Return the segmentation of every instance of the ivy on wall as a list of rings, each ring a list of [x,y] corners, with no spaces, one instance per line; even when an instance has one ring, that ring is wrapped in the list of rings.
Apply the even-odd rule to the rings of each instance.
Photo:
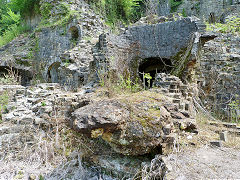
[[[169,1],[171,10],[172,13],[177,11],[178,7],[183,3],[183,0],[171,0]]]

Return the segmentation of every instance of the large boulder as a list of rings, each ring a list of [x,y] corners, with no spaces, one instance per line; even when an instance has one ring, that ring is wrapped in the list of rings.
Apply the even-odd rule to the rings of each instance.
[[[129,96],[118,99],[108,99],[92,102],[88,104],[80,102],[80,104],[84,104],[84,105],[74,110],[68,114],[67,118],[73,129],[92,138],[100,138],[109,144],[115,152],[127,155],[143,155],[154,151],[155,152],[161,153],[163,149],[167,145],[171,145],[174,143],[175,129],[174,124],[176,125],[176,129],[180,129],[179,124],[174,122],[173,117],[175,117],[177,112],[168,107],[169,101],[172,98],[167,98],[154,92],[141,92]],[[181,122],[181,118],[187,118],[180,112],[177,113],[181,115],[177,121]]]

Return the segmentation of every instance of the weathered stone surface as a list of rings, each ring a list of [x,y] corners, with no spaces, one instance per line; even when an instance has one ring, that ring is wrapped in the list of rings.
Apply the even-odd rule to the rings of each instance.
[[[124,100],[102,100],[82,105],[70,114],[68,113],[66,117],[73,129],[77,131],[93,138],[101,138],[109,144],[115,152],[127,155],[141,155],[146,154],[154,150],[161,151],[161,145],[164,143],[169,145],[169,147],[174,143],[175,139],[173,132],[181,130],[193,132],[196,130],[196,126],[192,120],[188,119],[182,114],[181,119],[177,120],[174,127],[173,123],[174,121],[174,114],[178,113],[177,109],[168,110],[164,106],[168,99],[164,100],[164,103],[157,102],[153,103],[150,97],[154,96],[154,92],[149,92],[153,96],[143,98],[142,102],[135,102],[135,100],[131,103],[124,103]]]
[[[201,37],[202,30],[198,24],[200,19],[192,18],[179,18],[178,20],[161,23],[153,24],[134,25],[129,27],[126,31],[117,36],[115,35],[102,35],[99,38],[99,42],[93,50],[94,61],[90,67],[90,76],[96,75],[95,69],[101,69],[101,73],[108,71],[109,69],[114,71],[116,68],[118,73],[122,73],[128,69],[135,78],[139,76],[139,72],[152,73],[151,75],[154,79],[156,70],[160,72],[172,73],[187,80],[192,78],[194,75],[192,69],[196,63],[196,57],[199,57],[200,47],[202,46]],[[114,61],[110,61],[113,56],[114,54]],[[99,78],[100,76],[99,71],[97,73]],[[119,67],[124,67],[120,69]]]
[[[203,89],[204,93],[200,94],[203,103],[210,111],[212,110],[217,111],[222,114],[230,118],[230,114],[238,116],[239,115],[239,111],[231,107],[230,103],[239,100],[240,93],[239,89],[240,75],[239,71],[240,65],[239,61],[240,47],[239,45],[240,37],[230,34],[218,34],[217,33],[218,37],[206,43],[204,46],[202,54],[200,69],[201,74],[199,76],[201,88]]]
[[[191,37],[194,32],[197,32],[197,27],[194,21],[193,23],[190,18],[185,18],[187,19],[180,20],[173,22],[168,22],[159,24],[140,26],[130,27],[127,31],[125,35],[129,37],[130,42],[135,43],[133,42],[138,42],[140,47],[139,49],[140,53],[139,57],[143,59],[154,57],[160,57],[169,59],[170,58],[176,56],[178,52],[179,52],[188,46],[190,42],[192,37]]]
[[[177,12],[182,13],[184,12],[186,16],[196,16],[202,19],[206,19],[210,22],[212,23],[217,22],[224,22],[225,17],[231,13],[236,12],[236,13],[239,12],[240,7],[239,4],[239,0],[226,1],[210,0],[193,1],[189,0],[184,0],[181,5],[177,8]]]
[[[118,127],[120,123],[124,123],[128,118],[129,120],[129,112],[125,109],[120,106],[122,106],[119,102],[115,101],[111,102],[107,101],[100,101],[83,107],[76,110],[72,115],[72,117],[74,120],[73,125],[74,123],[74,129],[78,130],[77,131],[91,135],[92,131],[93,130],[100,129],[100,128],[104,130],[104,132],[111,132],[115,131]]]
[[[221,141],[211,141],[210,144],[211,146],[218,147],[222,147],[222,145]]]
[[[220,140],[227,142],[228,142],[228,132],[226,131],[222,132],[220,134]]]

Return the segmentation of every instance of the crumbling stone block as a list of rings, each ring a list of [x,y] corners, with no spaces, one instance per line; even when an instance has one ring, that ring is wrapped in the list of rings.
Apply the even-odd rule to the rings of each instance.
[[[211,141],[210,144],[212,146],[218,147],[222,147],[222,145],[221,141]]]
[[[227,142],[228,140],[228,132],[226,131],[222,132],[220,134],[220,140]]]

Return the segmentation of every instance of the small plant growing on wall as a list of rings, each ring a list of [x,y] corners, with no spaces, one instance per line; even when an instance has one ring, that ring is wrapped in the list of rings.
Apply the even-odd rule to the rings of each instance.
[[[150,88],[151,84],[152,75],[151,77],[150,73],[145,73],[144,76],[144,81],[146,78],[147,82],[148,88]]]
[[[238,123],[240,119],[240,103],[239,96],[237,95],[235,95],[235,100],[231,101],[231,103],[229,103],[229,105],[231,109],[231,119],[233,122],[237,122]]]
[[[170,4],[171,10],[172,13],[177,11],[178,7],[183,3],[183,0],[170,0]]]
[[[206,30],[209,31],[218,31],[222,33],[231,33],[235,34],[236,33],[240,33],[240,17],[233,16],[228,19],[227,19],[225,24],[219,23],[211,24],[207,22],[206,23],[206,27],[207,25]]]
[[[41,106],[43,107],[46,106],[46,102],[41,102]]]

